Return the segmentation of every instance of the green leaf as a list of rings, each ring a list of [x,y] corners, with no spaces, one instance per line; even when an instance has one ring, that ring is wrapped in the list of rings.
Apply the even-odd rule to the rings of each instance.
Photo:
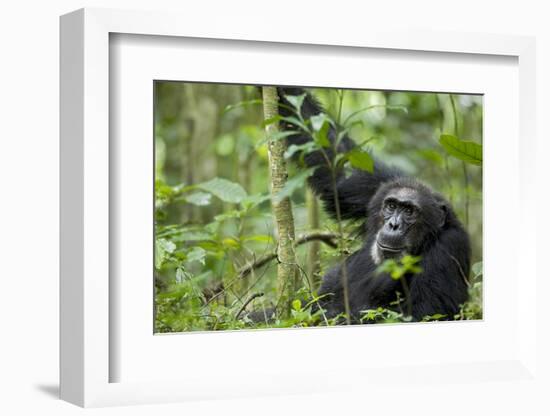
[[[264,120],[262,123],[262,127],[265,127],[269,125],[277,122],[281,120],[283,118],[279,115],[276,115],[272,117]]]
[[[302,310],[301,309],[301,301],[298,299],[296,299],[292,301],[292,306],[293,310],[298,311]]]
[[[301,128],[302,130],[307,131],[308,131],[308,128],[307,127],[301,120],[296,117],[290,116],[286,116],[288,117],[283,117],[279,119],[288,123]]]
[[[417,274],[422,272],[422,268],[417,264],[421,261],[421,257],[417,256],[405,255],[401,259],[397,260],[393,259],[388,259],[383,262],[378,267],[376,271],[378,273],[388,273],[392,279],[396,280],[400,279],[407,274]]]
[[[446,316],[448,315],[436,313],[438,314],[431,315],[427,315],[422,318],[423,323],[424,322],[437,321],[443,318],[448,317]]]
[[[238,184],[222,178],[215,178],[207,182],[197,185],[197,187],[208,192],[209,192],[223,201],[233,203],[238,203],[248,196],[247,195],[246,191]]]
[[[227,249],[236,249],[240,248],[241,244],[240,243],[236,238],[231,237],[227,237],[222,240],[222,245]]]
[[[257,142],[255,145],[256,149],[264,145],[269,141],[267,140],[273,141],[277,141],[285,138],[289,136],[294,135],[298,133],[298,131],[294,130],[286,130],[282,131],[278,131],[274,133],[271,134],[270,137],[265,137]]]
[[[301,171],[297,174],[287,181],[284,187],[280,192],[275,195],[273,199],[276,204],[280,203],[284,199],[291,196],[295,190],[302,186],[307,178],[313,174],[315,168],[310,168]]]
[[[462,140],[452,135],[445,134],[440,136],[439,142],[448,153],[456,158],[468,163],[480,166],[482,165],[482,145],[472,141]]]
[[[444,165],[444,159],[442,155],[437,151],[432,149],[418,149],[417,154],[427,161],[433,162],[436,166],[441,167]]]
[[[325,114],[321,113],[320,114],[314,115],[310,117],[310,119],[311,125],[314,131],[319,131],[322,127],[327,121],[327,117]]]
[[[176,249],[176,245],[171,241],[162,238],[156,240],[155,249],[155,266],[158,270],[161,268],[169,254],[173,253]]]
[[[182,283],[185,279],[187,275],[187,273],[180,267],[179,266],[176,270],[176,275],[175,275],[177,283]]]
[[[212,239],[212,235],[210,233],[201,231],[183,231],[182,233],[173,237],[174,242],[175,241],[201,241],[208,240]]]
[[[329,139],[328,134],[330,128],[330,124],[327,120],[318,132],[315,132],[313,136],[316,143],[317,143],[321,146],[326,148],[331,146],[331,143]]]
[[[157,239],[165,238],[175,242],[186,241],[210,240],[213,236],[209,233],[208,233],[204,226],[185,226],[171,225],[165,226],[157,225],[156,229],[156,233]]]
[[[257,194],[253,195],[250,195],[243,199],[241,202],[242,207],[246,210],[247,210],[251,209],[264,202],[270,199],[270,195],[264,194]]]
[[[348,159],[352,167],[366,171],[373,173],[374,168],[374,162],[372,158],[369,153],[358,148],[353,148],[347,155]]]
[[[313,136],[316,143],[323,147],[330,147],[331,144],[329,139],[328,134],[330,127],[330,121],[326,115],[321,113],[310,118],[312,126],[314,132]]]
[[[199,206],[206,206],[210,204],[211,200],[211,194],[202,192],[198,192],[192,194],[185,197],[186,202]]]
[[[186,260],[189,262],[197,261],[204,265],[205,263],[206,252],[203,248],[199,247],[193,247],[186,255]]]
[[[257,105],[262,104],[262,100],[260,99],[252,99],[254,100],[244,101],[231,105],[227,105],[224,110],[222,114],[224,114],[237,108],[250,106],[251,105]]]
[[[250,235],[252,236],[247,236],[242,239],[245,241],[252,241],[266,243],[273,243],[274,241],[272,236],[268,235]]]
[[[383,108],[384,108],[388,110],[398,110],[402,111],[406,114],[408,114],[408,110],[406,106],[400,105],[373,104],[367,107],[362,108],[350,114],[345,120],[343,124],[344,126],[348,126],[350,120],[362,112],[368,111],[372,109]]]
[[[243,210],[233,210],[217,215],[213,219],[217,222],[222,222],[229,219],[241,218],[245,213],[245,211]]]
[[[301,94],[303,95],[296,96],[286,95],[285,97],[288,102],[298,111],[299,113],[301,108],[306,95],[307,94]]]
[[[270,140],[275,141],[285,138],[292,135],[297,134],[297,131],[293,130],[289,131],[285,130],[286,131],[279,131],[272,134],[269,138]]]
[[[233,136],[229,134],[225,134],[218,138],[215,144],[215,148],[216,152],[219,156],[227,156],[233,153],[235,146],[235,140]]]
[[[483,274],[483,263],[481,262],[476,262],[478,263],[474,263],[471,268],[473,274],[475,278]]]
[[[159,239],[158,241],[157,239],[157,244],[161,247],[163,251],[170,254],[174,252],[176,248],[176,245],[172,242],[168,240],[164,239]]]
[[[284,157],[286,159],[290,159],[294,154],[298,152],[302,152],[309,153],[317,148],[317,144],[314,142],[310,141],[300,145],[296,145],[294,144],[290,145],[286,151],[285,150]]]

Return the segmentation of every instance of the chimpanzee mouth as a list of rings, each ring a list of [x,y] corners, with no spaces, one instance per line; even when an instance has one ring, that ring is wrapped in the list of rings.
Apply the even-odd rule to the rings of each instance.
[[[391,252],[393,253],[397,253],[401,252],[405,250],[405,247],[392,247],[383,245],[378,242],[377,243],[378,247],[383,251]]]

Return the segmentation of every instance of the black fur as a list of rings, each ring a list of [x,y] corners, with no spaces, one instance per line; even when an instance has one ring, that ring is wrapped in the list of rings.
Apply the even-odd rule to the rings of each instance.
[[[410,305],[412,317],[417,321],[428,315],[441,314],[451,320],[468,297],[467,279],[470,269],[470,244],[468,235],[457,218],[448,202],[440,195],[414,179],[406,176],[397,169],[389,168],[376,159],[373,173],[355,169],[351,175],[346,177],[343,171],[336,172],[336,183],[339,205],[342,219],[362,221],[363,247],[346,259],[350,306],[353,320],[358,320],[361,311],[380,307],[405,310],[405,305]],[[390,190],[403,187],[417,190],[421,207],[416,228],[418,233],[414,250],[411,254],[421,256],[421,273],[405,277],[409,295],[401,305],[395,305],[396,292],[405,293],[402,282],[393,280],[387,275],[376,273],[377,266],[370,251],[382,224],[380,215],[382,201]],[[336,212],[336,207],[332,175],[323,154],[319,151],[303,155],[306,166],[317,168],[309,180],[309,184],[322,201],[325,209],[334,217]],[[344,297],[340,264],[328,272],[324,277],[319,294],[326,294],[321,303],[328,316],[335,316],[344,312]],[[305,90],[298,88],[279,88],[280,114],[284,116],[293,115],[285,96],[306,94]],[[302,117],[306,120],[313,116],[323,112],[322,107],[308,92],[301,108]],[[302,144],[313,139],[305,132],[301,131],[288,137],[288,144]],[[356,145],[346,136],[340,140],[337,152],[347,152]],[[282,122],[281,127],[288,130],[296,130],[295,126]],[[334,144],[336,132],[332,127],[328,136]],[[327,157],[334,158],[334,152],[330,149],[326,149]]]

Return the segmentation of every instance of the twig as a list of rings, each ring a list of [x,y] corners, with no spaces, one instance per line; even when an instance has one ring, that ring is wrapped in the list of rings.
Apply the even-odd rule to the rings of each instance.
[[[250,296],[244,303],[235,316],[235,320],[238,320],[243,311],[245,310],[249,303],[250,304],[256,298],[264,296],[264,293],[260,292],[259,292]]]
[[[470,288],[471,286],[471,284],[462,267],[460,263],[456,257],[451,254],[446,250],[443,250],[455,263],[457,266],[463,280],[467,287]]]
[[[338,237],[336,233],[323,232],[318,231],[305,234],[299,237],[295,242],[295,247],[313,241],[320,241],[333,248],[338,247],[335,241]],[[261,267],[273,260],[277,258],[277,253],[273,252],[263,256],[241,268],[238,273],[238,277],[242,278],[248,275],[253,270]]]
[[[347,250],[343,229],[339,195],[336,179],[336,166],[334,166],[334,159],[330,162],[332,184],[334,199],[336,218],[338,226],[338,235],[340,246],[340,251],[343,252]],[[346,315],[346,323],[351,326],[351,311],[348,281],[347,264],[345,258],[342,263],[341,283],[342,283],[344,302],[344,307]],[[340,126],[344,94],[344,90],[336,90],[340,92],[339,98],[340,98],[337,118],[337,122],[335,127],[337,140],[333,140],[333,154],[336,156],[339,144],[339,126]]]

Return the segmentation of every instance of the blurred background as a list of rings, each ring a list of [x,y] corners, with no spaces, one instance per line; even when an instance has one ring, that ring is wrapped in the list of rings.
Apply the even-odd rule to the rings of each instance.
[[[243,267],[274,250],[276,241],[269,197],[270,180],[260,89],[254,86],[163,82],[155,82],[155,135],[156,249],[155,254],[156,332],[174,332],[198,330],[240,329],[251,325],[237,314],[252,293],[263,293],[250,304],[252,308],[272,305],[276,298],[275,282],[276,262],[269,262],[244,278],[238,276]],[[475,284],[470,305],[466,305],[464,320],[481,318],[482,204],[482,168],[449,156],[439,142],[440,134],[448,134],[482,144],[482,96],[390,91],[369,91],[310,88],[311,93],[318,98],[334,120],[342,99],[341,120],[347,120],[352,138],[361,143],[368,141],[369,152],[387,164],[396,166],[446,196],[469,233],[472,241],[472,264],[478,264],[472,275]],[[336,226],[324,213],[303,182],[292,196],[296,234],[311,230],[335,231]],[[298,246],[297,255],[308,277],[303,290],[315,291],[324,272],[338,261],[338,251],[317,242]],[[305,317],[299,317],[294,321],[280,326],[315,325]],[[293,164],[288,164],[291,179],[298,170]],[[351,248],[361,243],[350,237]]]

